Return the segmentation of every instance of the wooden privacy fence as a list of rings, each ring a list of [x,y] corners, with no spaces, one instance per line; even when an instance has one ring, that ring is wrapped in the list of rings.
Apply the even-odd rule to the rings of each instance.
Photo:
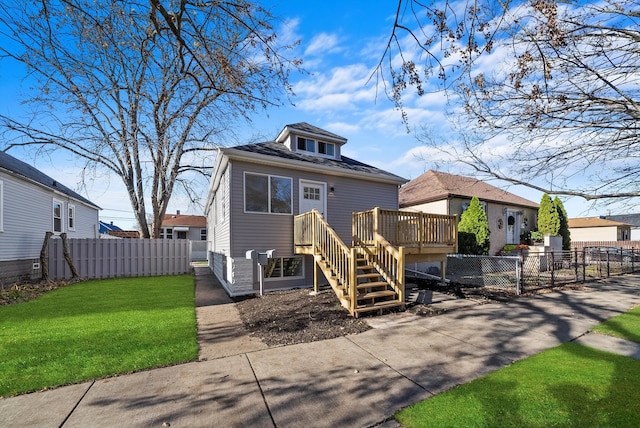
[[[147,239],[68,239],[70,255],[79,277],[85,279],[185,274],[191,272],[191,242],[187,240]],[[72,273],[64,258],[62,239],[53,238],[49,240],[49,279],[68,279],[72,277]]]

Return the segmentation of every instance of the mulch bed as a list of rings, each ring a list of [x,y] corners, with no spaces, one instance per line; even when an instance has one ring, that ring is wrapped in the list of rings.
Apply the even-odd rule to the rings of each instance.
[[[310,289],[298,289],[283,291],[275,291],[267,293],[262,297],[256,296],[235,299],[243,323],[252,336],[257,337],[270,346],[287,345],[299,343],[304,343],[339,337],[350,334],[360,333],[370,328],[365,321],[351,317],[346,309],[342,307],[334,292],[329,288],[324,288],[315,296],[310,295]]]

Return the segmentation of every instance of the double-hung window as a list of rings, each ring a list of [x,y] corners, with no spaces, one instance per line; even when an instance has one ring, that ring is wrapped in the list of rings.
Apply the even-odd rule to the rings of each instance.
[[[63,226],[63,218],[62,220],[63,212],[63,202],[57,200],[53,200],[53,232],[61,233]]]
[[[75,206],[73,205],[69,205],[68,208],[68,215],[67,219],[68,223],[68,229],[72,231],[75,230]]]
[[[287,177],[283,177],[250,173],[245,173],[245,211],[259,213],[292,214],[292,179]]]

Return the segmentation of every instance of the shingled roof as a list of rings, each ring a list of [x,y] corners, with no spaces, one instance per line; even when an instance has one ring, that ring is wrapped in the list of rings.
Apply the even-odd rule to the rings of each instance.
[[[9,172],[10,174],[22,177],[22,178],[39,184],[52,190],[99,209],[97,205],[43,173],[34,167],[0,150],[0,168]]]
[[[572,218],[568,219],[568,228],[579,228],[602,227],[609,227],[628,226],[632,226],[630,224],[598,217],[585,217],[581,218]]]
[[[408,181],[403,178],[378,168],[368,165],[342,155],[340,160],[321,157],[290,151],[284,144],[276,142],[265,142],[263,143],[250,144],[220,149],[224,154],[231,156],[234,154],[247,153],[286,160],[295,161],[312,168],[325,167],[332,168],[336,170],[342,170],[346,172],[365,173],[371,176],[386,180],[396,181],[400,184]]]
[[[348,140],[343,137],[325,130],[309,124],[305,122],[300,122],[293,124],[289,124],[285,126],[285,130],[287,129],[291,130],[292,129],[312,134],[319,136],[323,136],[335,140],[339,140],[345,142]]]
[[[183,215],[178,213],[176,214],[165,214],[162,223],[162,227],[173,227],[177,226],[198,227],[202,228],[206,227],[206,216],[190,215]]]
[[[474,178],[467,177],[430,170],[402,187],[399,194],[399,204],[401,208],[455,197],[468,198],[475,196],[484,201],[496,202],[501,204],[535,208],[539,208],[539,204],[518,196]]]

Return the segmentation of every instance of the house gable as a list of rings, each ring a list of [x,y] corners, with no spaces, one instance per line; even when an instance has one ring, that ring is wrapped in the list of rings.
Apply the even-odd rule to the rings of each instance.
[[[286,125],[282,132],[278,136],[275,141],[284,145],[289,151],[322,158],[341,160],[341,147],[348,141],[345,138],[304,122],[300,123]]]

